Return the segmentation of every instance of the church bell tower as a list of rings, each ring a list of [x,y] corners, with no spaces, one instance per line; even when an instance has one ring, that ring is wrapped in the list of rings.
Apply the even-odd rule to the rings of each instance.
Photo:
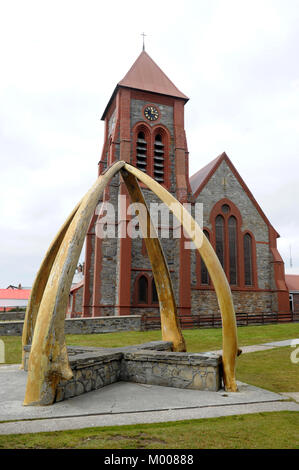
[[[144,50],[143,50],[123,79],[117,84],[102,116],[105,126],[102,154],[98,166],[98,175],[116,161],[121,160],[128,162],[151,176],[168,190],[182,203],[190,202],[191,192],[189,183],[188,152],[184,124],[184,107],[188,99],[172,82]],[[142,239],[132,239],[128,236],[103,239],[96,236],[97,213],[91,221],[86,241],[85,275],[83,301],[83,316],[124,315],[141,314],[150,318],[159,316],[159,310],[151,268]],[[162,245],[171,275],[179,313],[182,316],[190,314],[190,253],[184,249],[184,238],[161,240]],[[120,175],[116,175],[103,193],[103,201],[108,201],[115,205],[115,211],[118,216],[118,233],[128,225],[131,215],[122,210],[125,215],[120,216],[118,202],[120,195],[126,195],[127,205],[131,203],[124,184]],[[147,203],[156,202],[156,196],[141,185]]]

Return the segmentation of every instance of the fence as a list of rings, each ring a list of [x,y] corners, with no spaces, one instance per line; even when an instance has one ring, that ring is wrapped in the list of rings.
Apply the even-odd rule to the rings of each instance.
[[[236,312],[236,316],[237,326],[241,326],[256,325],[292,322],[299,322],[299,313],[293,313],[289,312],[283,313],[274,313],[264,312],[256,314]],[[206,328],[221,327],[222,325],[221,315],[218,313],[213,313],[209,314],[180,316],[180,324],[183,329],[194,328]],[[160,318],[158,314],[142,315],[142,330],[159,329],[160,327]]]
[[[294,313],[290,312],[282,313],[274,313],[264,312],[256,314],[236,312],[236,318],[237,326],[259,325],[266,324],[270,324],[288,322],[299,322],[299,314]],[[221,327],[222,323],[221,320],[221,316],[218,314],[212,314],[208,315],[200,315],[194,319],[194,326],[199,327]]]

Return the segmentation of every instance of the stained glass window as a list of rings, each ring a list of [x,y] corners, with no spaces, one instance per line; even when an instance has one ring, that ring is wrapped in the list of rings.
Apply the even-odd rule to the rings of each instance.
[[[253,284],[252,273],[252,239],[250,235],[251,234],[246,233],[244,237],[244,269],[245,285],[249,286]]]
[[[148,281],[146,277],[145,276],[141,276],[138,281],[138,302],[147,304],[148,302]]]
[[[229,280],[231,285],[236,285],[237,283],[237,222],[235,217],[231,216],[228,221],[228,227],[229,249]]]
[[[219,214],[216,218],[216,253],[222,266],[223,268],[224,266],[224,218],[220,215]]]

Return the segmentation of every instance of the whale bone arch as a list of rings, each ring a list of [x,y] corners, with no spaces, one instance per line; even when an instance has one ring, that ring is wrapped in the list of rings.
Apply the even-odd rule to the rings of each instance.
[[[62,380],[72,379],[72,371],[69,365],[64,332],[65,313],[67,309],[68,297],[72,281],[92,215],[105,188],[113,177],[120,172],[126,185],[133,202],[145,202],[137,181],[137,178],[150,189],[166,204],[183,226],[203,258],[215,289],[222,319],[223,337],[223,352],[222,356],[224,385],[227,391],[237,391],[235,376],[235,364],[238,351],[236,321],[230,288],[222,267],[214,250],[198,225],[186,209],[163,187],[151,177],[124,161],[117,161],[102,174],[74,209],[54,239],[43,261],[36,277],[31,296],[26,312],[22,342],[24,348],[32,338],[28,367],[28,376],[24,401],[23,405],[48,405],[54,402],[57,385]],[[178,351],[186,351],[185,343],[179,324],[170,277],[159,239],[156,235],[152,238],[147,236],[143,214],[138,214],[139,219],[151,263],[159,300],[161,320],[162,340],[173,342],[173,350]],[[155,230],[147,210],[146,218],[151,226],[151,230]]]

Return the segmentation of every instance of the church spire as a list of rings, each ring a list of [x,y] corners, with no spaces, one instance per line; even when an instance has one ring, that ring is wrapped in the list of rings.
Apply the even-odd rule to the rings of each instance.
[[[179,90],[147,53],[144,49],[142,51],[130,69],[121,81],[117,85],[110,99],[102,117],[103,121],[107,111],[118,89],[121,87],[144,91],[173,97],[183,99],[185,103],[190,99]]]
[[[181,92],[165,74],[160,68],[151,58],[146,51],[143,50],[123,79],[117,84],[120,86],[161,94],[183,99],[188,102],[188,97]]]

